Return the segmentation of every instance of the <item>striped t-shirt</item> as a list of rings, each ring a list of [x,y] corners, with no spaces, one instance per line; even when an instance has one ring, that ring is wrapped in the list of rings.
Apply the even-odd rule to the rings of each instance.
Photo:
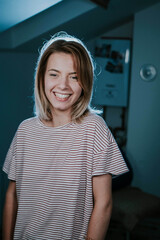
[[[45,125],[36,117],[25,120],[20,125],[16,133],[9,150],[4,165],[3,170],[8,174],[8,178],[16,181],[16,185],[18,205],[18,210],[14,235],[14,239],[19,240],[77,240],[82,239],[86,234],[93,206],[92,185],[92,176],[100,175],[110,173],[114,175],[122,174],[128,170],[115,141],[111,133],[102,118],[94,114],[89,114],[79,123],[72,122],[60,127],[49,127]]]

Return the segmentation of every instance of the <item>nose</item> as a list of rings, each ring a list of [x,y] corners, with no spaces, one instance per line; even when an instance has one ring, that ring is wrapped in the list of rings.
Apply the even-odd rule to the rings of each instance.
[[[61,76],[59,80],[59,84],[58,85],[60,89],[64,89],[68,88],[68,78],[65,76]]]

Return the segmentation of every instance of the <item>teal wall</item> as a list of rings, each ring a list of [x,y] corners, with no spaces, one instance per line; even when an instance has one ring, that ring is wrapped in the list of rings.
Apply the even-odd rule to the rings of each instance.
[[[145,191],[160,196],[160,176],[159,172],[160,166],[160,142],[159,138],[160,130],[160,29],[159,25],[160,21],[160,3],[153,6],[136,14],[134,21],[133,44],[133,52],[131,82],[128,127],[128,133],[127,154],[134,168],[134,174],[133,185],[139,187]],[[141,79],[139,73],[140,69],[143,64],[153,64],[157,69],[158,73],[156,79],[150,82],[146,82]]]
[[[1,113],[0,122],[0,182],[0,225],[2,221],[1,217],[2,215],[2,208],[4,200],[5,191],[7,186],[7,179],[6,174],[3,173],[1,169],[7,152],[10,144],[17,128],[20,122],[25,119],[33,116],[33,102],[32,98],[33,90],[33,86],[34,70],[37,56],[36,54],[24,53],[20,53],[0,52],[0,72],[1,92],[0,96],[1,108],[0,115]]]

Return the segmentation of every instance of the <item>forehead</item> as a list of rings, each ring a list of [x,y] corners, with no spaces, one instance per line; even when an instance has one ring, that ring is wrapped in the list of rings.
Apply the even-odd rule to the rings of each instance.
[[[56,53],[52,53],[49,57],[47,63],[47,67],[49,67],[53,65],[55,66],[59,66],[76,68],[77,64],[77,62],[74,56],[73,55],[73,54],[62,52],[54,52]]]

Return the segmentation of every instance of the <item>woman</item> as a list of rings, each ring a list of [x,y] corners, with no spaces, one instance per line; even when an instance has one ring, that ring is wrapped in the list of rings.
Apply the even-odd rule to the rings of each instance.
[[[121,154],[113,137],[102,118],[94,113],[90,106],[90,102],[92,93],[94,69],[93,62],[90,53],[81,41],[64,33],[60,33],[47,42],[42,49],[37,64],[35,79],[35,104],[36,116],[26,120],[21,123],[12,142],[5,161],[3,169],[8,175],[10,182],[6,195],[6,200],[4,210],[4,240],[17,239],[21,240],[34,239],[38,240],[42,239],[69,240],[88,239],[101,240],[105,238],[106,233],[110,219],[112,206],[111,186],[112,174],[116,175],[128,171]]]

